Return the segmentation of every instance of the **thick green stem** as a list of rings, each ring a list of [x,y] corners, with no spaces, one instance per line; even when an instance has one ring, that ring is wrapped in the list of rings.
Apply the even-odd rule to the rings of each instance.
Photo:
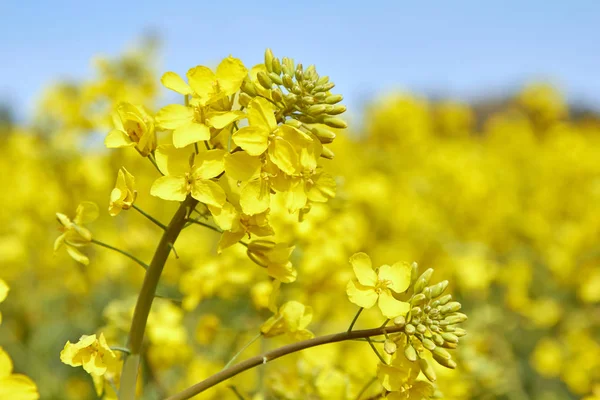
[[[393,326],[364,330],[357,330],[322,336],[294,343],[269,351],[257,356],[252,357],[246,360],[221,371],[202,381],[166,399],[167,400],[183,400],[188,399],[212,387],[245,371],[284,356],[290,354],[309,348],[321,345],[338,342],[382,335],[388,333],[396,333],[404,330],[404,326]]]
[[[119,400],[134,400],[139,362],[143,339],[148,317],[158,284],[165,264],[171,251],[172,247],[185,224],[187,218],[198,202],[189,196],[179,207],[164,233],[157,247],[152,260],[147,270],[137,301],[129,334],[127,347],[131,352],[124,362],[119,395]]]

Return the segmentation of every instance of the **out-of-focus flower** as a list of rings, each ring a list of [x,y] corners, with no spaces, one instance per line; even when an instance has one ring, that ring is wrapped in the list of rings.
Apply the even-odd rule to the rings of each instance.
[[[313,316],[312,308],[304,305],[297,301],[290,301],[283,304],[274,315],[267,320],[261,327],[261,331],[265,337],[271,337],[286,334],[294,340],[302,340],[310,338],[314,336],[306,327],[310,324]]]
[[[39,395],[36,384],[27,376],[20,374],[13,374],[13,367],[12,360],[2,347],[0,347],[0,399],[13,400],[35,400],[39,399]]]
[[[135,179],[133,175],[129,173],[125,167],[122,167],[118,173],[116,184],[110,195],[109,212],[111,216],[115,216],[119,214],[121,210],[127,210],[132,206],[137,196],[137,192],[135,189]]]
[[[270,276],[284,283],[289,283],[294,281],[297,276],[297,272],[293,267],[289,258],[294,249],[294,246],[289,246],[284,243],[276,243],[266,240],[254,240],[248,244],[248,248],[247,253],[250,259],[259,265],[267,269]]]
[[[157,143],[153,118],[143,106],[138,106],[127,103],[122,103],[118,106],[113,118],[114,128],[107,136],[105,140],[105,144],[108,148],[135,147],[142,156],[146,157],[156,149]]]
[[[92,233],[86,228],[82,224],[90,223],[97,219],[99,213],[98,206],[92,202],[81,202],[77,208],[75,218],[72,220],[62,213],[55,213],[60,224],[59,230],[63,232],[54,242],[54,251],[56,252],[61,246],[65,245],[68,253],[73,259],[85,265],[89,265],[89,258],[79,251],[80,248],[90,243],[92,239]]]
[[[77,343],[72,343],[68,341],[65,346],[60,355],[61,361],[66,364],[75,367],[81,366],[91,375],[101,376],[105,374],[109,368],[118,363],[118,357],[109,347],[102,332],[98,338],[96,335],[83,335]]]

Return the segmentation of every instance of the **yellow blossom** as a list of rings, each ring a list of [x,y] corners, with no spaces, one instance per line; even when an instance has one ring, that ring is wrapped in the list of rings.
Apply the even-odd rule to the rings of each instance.
[[[105,140],[105,144],[108,148],[135,147],[141,155],[145,157],[155,150],[157,144],[153,118],[143,106],[138,106],[127,103],[120,103],[113,117],[113,123],[115,128],[108,134]]]
[[[284,283],[289,283],[295,281],[297,276],[297,271],[293,268],[292,263],[288,260],[295,246],[289,246],[284,243],[276,243],[266,240],[256,240],[249,243],[247,253],[250,259],[259,265],[267,269],[268,274],[272,277]]]
[[[396,400],[417,400],[429,399],[433,394],[434,390],[432,385],[424,381],[416,381],[420,371],[419,363],[409,361],[403,356],[396,356],[390,365],[378,364],[377,376],[382,385],[387,391],[391,392],[386,398]]]
[[[306,306],[299,302],[295,301],[290,301],[283,304],[276,313],[265,322],[261,327],[261,331],[265,337],[271,337],[286,334],[294,340],[302,340],[310,338],[314,336],[311,332],[306,329],[312,319],[313,313],[311,307]]]
[[[220,252],[238,242],[245,236],[252,234],[260,237],[269,236],[274,234],[273,228],[269,225],[267,212],[254,215],[247,215],[237,210],[231,203],[227,202],[221,208],[209,206],[211,212],[216,223],[223,231],[222,236],[216,251]]]
[[[222,207],[226,200],[225,192],[213,179],[220,175],[224,170],[223,158],[226,152],[218,149],[201,152],[188,158],[189,154],[185,149],[177,149],[169,145],[163,145],[157,150],[156,159],[160,169],[165,175],[154,182],[151,188],[151,194],[166,200],[183,201],[189,194],[200,202],[217,207]]]
[[[110,195],[109,212],[111,216],[115,216],[119,214],[121,210],[127,210],[132,206],[137,196],[137,192],[135,189],[135,179],[133,175],[129,173],[125,167],[122,167],[119,171],[115,186]]]
[[[13,400],[35,400],[39,399],[39,394],[35,383],[27,376],[20,374],[13,374],[13,367],[12,360],[2,347],[0,347],[0,399]]]
[[[96,335],[83,335],[77,343],[67,342],[60,354],[61,361],[66,364],[75,367],[82,366],[86,372],[92,375],[101,376],[105,374],[109,368],[118,363],[118,357],[109,347],[102,332],[98,338]]]
[[[60,224],[59,230],[63,232],[54,242],[54,250],[55,252],[64,244],[69,255],[75,260],[85,265],[89,263],[89,258],[79,251],[79,248],[84,246],[91,242],[92,238],[92,233],[86,228],[82,224],[93,222],[97,218],[99,213],[98,206],[92,202],[81,202],[77,208],[75,218],[72,220],[62,213],[55,213]]]
[[[363,308],[370,308],[377,303],[379,308],[385,317],[391,319],[401,315],[405,315],[410,309],[410,304],[395,299],[391,292],[402,293],[410,286],[411,268],[409,264],[400,262],[396,263],[391,266],[387,265],[383,265],[375,271],[372,266],[370,257],[364,253],[356,253],[350,259],[356,278],[347,283],[347,293],[351,302]]]

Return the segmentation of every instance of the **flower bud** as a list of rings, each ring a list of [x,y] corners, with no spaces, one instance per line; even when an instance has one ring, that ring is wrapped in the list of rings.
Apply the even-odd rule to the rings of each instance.
[[[444,349],[440,347],[437,347],[431,352],[437,356],[445,359],[451,359],[451,356],[449,352]]]
[[[423,345],[427,350],[432,351],[437,348],[436,347],[436,346],[433,341],[432,341],[428,339],[424,339],[421,341]]]
[[[440,312],[443,314],[447,314],[459,311],[461,308],[461,304],[458,302],[451,302],[441,307]]]
[[[345,121],[339,118],[335,117],[326,117],[324,118],[323,119],[323,123],[330,127],[334,128],[343,129],[347,128],[347,125]]]
[[[303,67],[301,63],[299,63],[296,68],[295,73],[296,80],[299,82],[303,81],[304,79]]]
[[[286,74],[292,76],[294,75],[294,60],[287,57],[283,57],[282,62],[283,63],[282,67],[282,71]]]
[[[422,334],[424,334],[425,333],[427,329],[423,324],[419,323],[416,328],[417,332],[418,332]]]
[[[252,97],[246,93],[244,92],[240,92],[239,96],[239,100],[240,105],[247,108],[252,99]]]
[[[413,346],[409,343],[408,342],[405,346],[404,350],[404,354],[407,360],[414,362],[417,360],[417,353]]]
[[[277,75],[281,75],[282,70],[281,65],[281,64],[278,58],[273,58],[272,63],[272,68],[273,72],[277,74]]]
[[[322,92],[318,92],[313,94],[314,97],[317,101],[322,103],[325,102],[326,98],[327,98],[327,94]]]
[[[340,102],[343,100],[343,96],[341,95],[330,95],[325,98],[325,103],[330,104],[335,104]]]
[[[271,89],[273,83],[272,81],[267,74],[263,71],[259,71],[257,74],[257,78],[262,87],[266,89]]]
[[[299,85],[298,84],[294,84],[292,88],[290,89],[292,93],[293,93],[297,95],[301,95],[302,93],[302,91]]]
[[[316,82],[316,84],[317,86],[321,86],[328,83],[329,81],[329,77],[327,76],[323,76],[319,78],[318,78]]]
[[[318,126],[311,128],[311,132],[318,138],[321,143],[325,144],[333,142],[336,136],[333,132],[327,129]]]
[[[433,273],[433,269],[429,268],[418,278],[414,285],[414,293],[418,293],[422,292],[427,285]]]
[[[436,381],[436,376],[435,372],[433,368],[428,362],[425,358],[419,358],[419,363],[421,370],[426,377],[432,382]]]
[[[445,342],[444,343],[442,346],[442,347],[450,349],[456,349],[458,345],[457,343]]]
[[[448,303],[452,298],[452,295],[450,294],[448,294],[442,297],[437,300],[439,305],[444,305]]]
[[[444,340],[442,336],[440,334],[434,333],[432,337],[433,341],[436,345],[441,346],[444,344]]]
[[[455,361],[450,358],[451,359],[445,359],[447,358],[440,357],[433,353],[433,357],[436,362],[441,365],[447,368],[451,369],[455,369],[457,365]]]
[[[466,335],[467,333],[467,331],[461,328],[455,328],[454,332],[453,332],[455,336],[460,337],[462,337]]]
[[[384,343],[384,351],[388,354],[392,355],[393,354],[397,351],[397,346],[395,342],[389,339],[387,339]]]
[[[330,115],[338,115],[343,113],[347,110],[345,105],[329,105],[327,109],[327,113]]]
[[[325,146],[323,146],[321,154],[321,157],[332,160],[335,156],[334,152],[332,150]]]
[[[315,92],[326,92],[330,91],[334,86],[335,88],[335,84],[330,82],[322,85],[318,85],[312,90]]]
[[[268,72],[272,72],[273,70],[272,64],[273,62],[274,57],[272,52],[271,49],[267,48],[265,52],[264,59],[264,64]]]
[[[278,85],[282,85],[283,83],[282,78],[277,74],[273,72],[270,72],[268,75],[271,80],[276,84]]]
[[[282,78],[282,82],[285,88],[289,90],[293,87],[294,83],[292,78],[290,75],[284,74]]]
[[[410,324],[406,324],[404,328],[404,332],[408,335],[412,335],[414,334],[416,330],[415,326],[409,323]]]
[[[446,289],[448,286],[449,282],[447,280],[443,280],[445,281],[440,282],[435,285],[431,286],[431,292],[432,298],[436,298],[440,296]]]
[[[255,96],[257,95],[256,88],[254,84],[254,83],[247,79],[245,79],[242,84],[241,88],[242,92],[246,93],[251,96]]]
[[[276,87],[276,88],[272,90],[271,95],[273,100],[278,103],[281,102],[283,102],[283,95],[280,89]]]
[[[413,304],[419,304],[426,300],[426,298],[424,294],[420,293],[418,293],[411,298],[410,303]]]
[[[411,281],[410,286],[413,286],[417,280],[418,278],[418,264],[415,262],[414,261],[411,265]]]
[[[406,324],[406,320],[404,316],[397,316],[393,321],[393,323],[397,326],[401,327],[405,325]]]
[[[441,333],[441,336],[445,341],[453,343],[457,343],[459,342],[459,338],[455,334],[448,332],[445,332]]]
[[[293,127],[298,129],[302,127],[303,125],[302,123],[294,119],[287,119],[285,122],[286,125],[294,126]]]
[[[319,115],[325,112],[327,106],[322,104],[316,104],[311,106],[310,106],[307,111],[308,114],[313,115]]]

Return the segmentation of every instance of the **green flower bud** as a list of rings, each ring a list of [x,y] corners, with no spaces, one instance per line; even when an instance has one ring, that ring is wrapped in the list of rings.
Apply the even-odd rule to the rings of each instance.
[[[245,79],[242,84],[241,88],[242,92],[246,93],[251,96],[255,96],[257,95],[256,88],[254,84],[254,83],[247,79]]]
[[[272,98],[275,102],[283,102],[283,95],[280,89],[276,87],[276,88],[272,90],[271,94]]]
[[[318,93],[313,94],[313,96],[317,101],[322,103],[325,102],[326,98],[327,98],[327,94],[322,92],[318,92]]]
[[[307,111],[308,114],[313,115],[319,115],[325,112],[327,106],[322,104],[316,104],[311,106],[310,106]]]
[[[467,331],[461,328],[455,328],[454,332],[453,332],[455,336],[460,337],[462,337],[466,335],[467,333]]]
[[[404,328],[404,332],[408,335],[412,335],[414,334],[416,330],[415,326],[409,323],[410,324],[406,324]]]
[[[461,308],[461,304],[458,302],[451,302],[441,307],[440,312],[443,314],[447,314],[459,311]]]
[[[296,103],[298,99],[298,98],[295,94],[291,93],[287,93],[289,94],[284,95],[284,99],[286,103],[287,104],[291,105]]]
[[[346,110],[346,106],[342,105],[330,105],[327,109],[327,113],[330,115],[338,115],[344,113]]]
[[[457,343],[448,342],[444,342],[444,345],[443,343],[442,347],[450,349],[456,349],[458,345]]]
[[[432,338],[434,343],[439,346],[441,346],[444,344],[444,340],[440,334],[434,333]]]
[[[414,285],[418,278],[418,264],[415,262],[414,261],[411,265],[411,281],[410,286],[414,286]]]
[[[421,319],[418,317],[412,317],[410,321],[412,323],[410,324],[416,325],[421,323]]]
[[[426,349],[430,351],[434,351],[435,348],[436,350],[436,346],[433,341],[432,341],[428,339],[423,339],[421,342]]]
[[[447,280],[443,280],[445,281],[440,282],[435,285],[431,286],[431,288],[432,298],[436,298],[440,296],[445,290],[448,286],[449,282]]]
[[[332,160],[335,156],[333,151],[327,147],[325,146],[323,146],[322,150],[321,157]]]
[[[277,74],[273,72],[270,72],[268,75],[273,82],[278,85],[282,85],[283,83],[282,78]]]
[[[432,352],[439,357],[446,359],[451,359],[451,356],[449,352],[444,349],[440,347],[436,347]]]
[[[419,323],[416,328],[417,332],[421,333],[421,334],[425,333],[427,329],[423,324]]]
[[[429,268],[417,279],[414,285],[414,293],[421,293],[427,285],[432,275],[434,270],[431,268]]]
[[[305,79],[312,81],[316,81],[318,78],[318,74],[316,73],[316,69],[314,65],[309,65],[304,72]]]
[[[307,82],[305,79],[304,84],[304,89],[309,92],[311,92],[314,88],[314,83],[309,81]]]
[[[325,144],[333,142],[336,136],[333,132],[327,129],[318,126],[311,128],[311,132],[318,138],[321,143]]]
[[[293,87],[294,83],[292,78],[290,75],[286,74],[284,74],[282,78],[282,82],[285,88],[289,90]]]
[[[244,92],[240,92],[239,96],[239,100],[238,100],[241,106],[246,107],[248,107],[249,103],[251,102],[252,98],[251,96]]]
[[[455,361],[450,358],[451,359],[445,359],[447,358],[440,357],[433,353],[433,357],[436,362],[441,365],[447,368],[451,369],[455,369],[457,365]]]
[[[282,69],[281,64],[278,58],[273,58],[272,63],[272,68],[273,72],[277,74],[277,75],[281,75]]]
[[[420,315],[422,313],[422,309],[419,307],[413,307],[410,312],[412,314],[410,315],[416,316]]]
[[[300,122],[294,119],[287,119],[286,121],[285,119],[285,124],[288,125],[292,126],[298,129],[304,125]]]
[[[394,354],[397,350],[397,346],[395,342],[389,339],[385,339],[387,340],[384,343],[384,351],[388,354]]]
[[[322,76],[316,81],[316,85],[319,86],[321,86],[327,84],[329,81],[329,77],[327,76]]]
[[[417,360],[417,353],[413,346],[409,343],[407,343],[404,349],[404,354],[407,360],[414,362]]]
[[[457,343],[459,342],[459,338],[455,334],[448,332],[445,332],[441,333],[441,336],[445,341],[453,343]]]
[[[401,327],[405,325],[406,324],[406,320],[404,316],[397,316],[393,321],[393,323],[397,326]]]
[[[428,362],[425,358],[419,358],[419,363],[421,370],[426,377],[432,382],[436,381],[436,376],[435,372],[433,368]]]
[[[283,63],[282,68],[283,72],[288,75],[293,76],[295,68],[293,59],[287,58],[288,57],[283,57],[282,62]]]
[[[312,96],[303,96],[302,99],[303,102],[308,105],[312,105],[315,104],[315,98]]]
[[[326,92],[330,91],[334,86],[335,88],[335,84],[330,82],[322,85],[318,85],[312,90],[315,92]]]
[[[448,294],[438,299],[439,305],[444,305],[448,303],[452,298],[452,295]]]
[[[297,95],[301,95],[302,93],[302,91],[299,85],[298,84],[294,84],[292,88],[290,89],[292,93],[293,93]]]
[[[304,78],[303,67],[301,63],[299,63],[296,68],[295,71],[295,76],[297,81],[300,82],[304,80]]]
[[[419,304],[426,300],[426,298],[424,294],[420,293],[418,293],[411,298],[410,303],[414,305]]]
[[[347,125],[345,121],[339,118],[335,117],[325,117],[327,118],[323,118],[323,123],[330,127],[334,128],[343,129],[347,128]]]
[[[325,103],[330,104],[335,104],[340,102],[343,100],[343,96],[341,95],[330,95],[325,98]]]
[[[264,59],[264,64],[268,72],[272,72],[273,70],[272,64],[274,57],[272,52],[268,47],[265,52]]]
[[[259,71],[257,74],[257,78],[262,87],[266,89],[271,89],[273,83],[272,81],[267,74],[263,71]]]

